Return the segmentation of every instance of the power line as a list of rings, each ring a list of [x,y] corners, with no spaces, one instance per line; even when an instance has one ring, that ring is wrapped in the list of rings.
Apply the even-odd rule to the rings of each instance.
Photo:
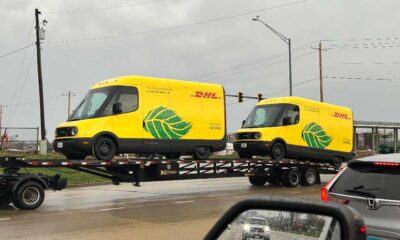
[[[2,58],[10,55],[21,51],[26,49],[35,45],[34,43],[30,43],[30,44],[18,49],[8,52],[4,54],[0,55],[0,58]]]
[[[293,85],[293,87],[297,87],[305,84],[311,82],[318,80],[320,79],[318,78],[311,78],[313,79],[309,79],[305,80]],[[281,90],[281,91],[270,94],[267,94],[267,96],[275,96],[289,91],[289,89],[284,89],[286,90]]]
[[[189,78],[191,79],[198,79],[205,78],[222,73],[231,71],[253,65],[266,61],[267,61],[287,55],[288,51],[284,51],[276,54],[261,58],[258,58],[241,64],[235,65],[218,70],[201,74],[198,75],[194,77]],[[309,47],[308,46],[312,45],[316,41],[305,44],[304,44],[296,48],[294,48],[292,52],[296,52],[307,49]]]
[[[343,41],[341,42],[348,41],[383,41],[396,40],[400,40],[400,38],[398,37],[388,37],[384,38],[364,38],[358,39],[358,38],[340,39],[328,39],[322,40],[320,41],[332,42],[336,42]]]
[[[218,78],[223,78],[225,77],[234,75],[246,72],[251,71],[258,69],[267,67],[268,66],[275,65],[284,62],[288,61],[286,60],[282,60],[278,61],[264,65],[259,66],[247,69],[242,71],[236,72],[231,73],[223,75],[215,76],[202,79],[203,82],[207,82]],[[311,52],[304,54],[293,57],[292,59],[295,59],[309,55],[314,54],[314,52]]]
[[[86,9],[76,10],[58,11],[53,11],[47,13],[49,14],[84,14],[97,12],[101,11],[112,10],[116,9],[129,7],[143,5],[159,2],[163,1],[161,0],[154,0],[152,1],[144,2],[127,4],[123,5],[119,5],[107,7],[99,8]]]
[[[262,9],[250,11],[234,15],[211,19],[203,21],[192,23],[157,29],[139,32],[133,33],[126,33],[122,34],[105,36],[101,37],[95,37],[78,39],[60,40],[50,41],[44,42],[47,44],[64,44],[84,42],[90,41],[107,40],[129,37],[153,33],[170,31],[185,28],[191,27],[203,24],[206,24],[214,22],[222,21],[234,18],[253,14],[273,9],[285,7],[301,3],[308,0],[301,0],[299,1],[293,2]]]
[[[377,65],[394,64],[400,64],[400,62],[396,62],[392,61],[394,62],[349,62],[335,63],[331,63],[328,65]]]
[[[329,79],[344,80],[356,80],[373,81],[385,81],[396,82],[400,81],[400,78],[379,78],[361,77],[353,77],[335,76],[327,76],[323,78],[325,78]]]

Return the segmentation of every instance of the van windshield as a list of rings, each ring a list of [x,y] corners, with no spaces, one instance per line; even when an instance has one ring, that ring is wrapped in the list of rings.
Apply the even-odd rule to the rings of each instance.
[[[270,127],[292,125],[299,123],[299,107],[295,105],[289,104],[271,104],[269,105],[259,105],[254,108],[246,120],[242,128],[251,128]]]
[[[133,87],[119,86],[114,86],[112,87],[107,87],[95,89],[90,90],[82,101],[72,113],[68,121],[73,121],[92,118],[100,117],[109,116],[113,114],[113,103],[121,103],[122,109],[122,113],[126,113],[135,111],[138,107],[138,93],[137,88]]]

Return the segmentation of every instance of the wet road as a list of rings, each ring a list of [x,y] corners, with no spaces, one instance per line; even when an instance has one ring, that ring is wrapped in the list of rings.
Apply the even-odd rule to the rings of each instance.
[[[12,207],[0,208],[0,239],[38,239],[42,240],[49,239],[190,239],[201,239],[222,214],[234,203],[249,196],[266,195],[282,195],[318,199],[320,186],[291,188],[275,187],[268,186],[262,187],[251,186],[246,178],[230,178],[152,182],[142,183],[142,187],[134,187],[130,184],[124,184],[117,186],[107,185],[67,189],[60,192],[47,191],[46,199],[42,207],[33,211],[23,211],[17,210]],[[323,181],[327,181],[332,176],[323,176]]]

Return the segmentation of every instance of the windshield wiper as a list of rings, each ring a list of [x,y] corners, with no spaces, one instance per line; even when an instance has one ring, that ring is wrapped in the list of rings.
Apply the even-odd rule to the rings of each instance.
[[[343,190],[346,192],[349,193],[354,193],[359,195],[368,197],[372,198],[376,198],[376,195],[372,193],[363,191],[364,190],[352,189]],[[366,190],[378,190],[378,188],[376,189],[363,189]]]

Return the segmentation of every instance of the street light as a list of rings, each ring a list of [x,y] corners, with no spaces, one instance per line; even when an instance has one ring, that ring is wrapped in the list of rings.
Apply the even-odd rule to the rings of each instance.
[[[288,38],[283,35],[271,27],[259,18],[259,16],[254,17],[256,18],[252,18],[252,20],[257,22],[257,21],[262,23],[263,24],[279,37],[282,40],[286,43],[288,44],[289,50],[289,82],[290,96],[292,96],[292,77],[291,60],[291,42],[290,38]]]

